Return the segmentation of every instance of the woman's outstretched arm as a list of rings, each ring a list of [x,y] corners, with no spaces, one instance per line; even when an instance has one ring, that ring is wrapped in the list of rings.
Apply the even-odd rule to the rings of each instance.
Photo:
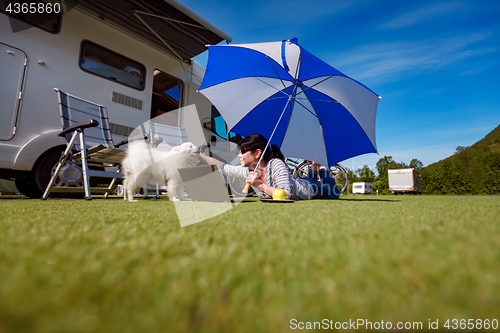
[[[202,153],[199,154],[199,159],[202,163],[210,165],[216,165],[218,168],[221,163],[222,162],[216,159],[206,155]]]

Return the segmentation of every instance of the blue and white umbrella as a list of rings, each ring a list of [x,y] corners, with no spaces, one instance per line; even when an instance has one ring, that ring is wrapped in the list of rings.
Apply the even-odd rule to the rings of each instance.
[[[297,44],[297,39],[278,42],[232,45],[209,46],[209,56],[206,72],[199,91],[211,101],[222,115],[231,131],[245,136],[254,133],[259,133],[278,146],[285,156],[310,160],[328,166],[358,155],[376,152],[375,129],[376,108],[380,97],[362,84],[342,73],[310,53]]]

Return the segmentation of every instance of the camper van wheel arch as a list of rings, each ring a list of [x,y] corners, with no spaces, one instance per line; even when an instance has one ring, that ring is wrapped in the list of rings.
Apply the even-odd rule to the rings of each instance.
[[[37,187],[41,192],[41,196],[45,190],[51,178],[53,170],[59,161],[61,157],[61,155],[64,151],[65,147],[63,146],[61,147],[56,147],[50,150],[45,153],[40,157],[35,165],[34,172],[34,177]],[[81,198],[85,195],[82,193],[51,193],[50,196],[53,197],[77,198]],[[63,185],[66,186],[78,186],[84,182],[79,179],[72,182],[65,181]],[[94,187],[97,185],[95,180],[91,178],[91,186]],[[80,171],[76,169],[77,173]]]
[[[43,153],[36,161],[31,171],[25,176],[16,177],[15,182],[17,189],[24,195],[31,198],[39,198],[42,196],[46,186],[45,187],[41,186],[40,180],[37,180],[37,178],[45,178],[41,176],[43,172],[42,170],[44,166],[40,167],[41,164],[46,164],[47,159],[51,159],[52,155],[57,152],[58,158],[63,150],[64,152],[64,146],[60,146],[58,147],[54,147]],[[49,179],[46,183],[47,185],[50,180],[50,169],[49,172]],[[56,164],[60,160],[57,158]]]
[[[30,198],[40,198],[43,194],[39,189],[33,176],[31,176],[27,178],[16,178],[15,180],[15,184],[18,190],[24,195]]]

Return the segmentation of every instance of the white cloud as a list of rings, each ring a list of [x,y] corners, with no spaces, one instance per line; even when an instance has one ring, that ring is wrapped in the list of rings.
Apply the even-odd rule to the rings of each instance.
[[[357,8],[360,4],[361,0],[340,1],[308,0],[306,5],[303,0],[289,0],[287,1],[266,1],[249,2],[250,6],[257,15],[257,12],[261,19],[269,20],[275,24],[297,24],[314,23],[320,19],[340,13],[353,8]]]
[[[396,162],[403,162],[408,164],[411,160],[415,158],[419,160],[426,166],[433,163],[448,157],[454,153],[457,146],[448,144],[444,145],[440,145],[421,147],[411,148],[397,151],[393,151],[391,155]]]
[[[393,160],[397,162],[402,162],[409,164],[411,160],[416,158],[422,162],[424,166],[431,164],[451,156],[455,151],[456,147],[461,144],[452,145],[454,144],[444,144],[442,145],[437,145],[421,147],[410,147],[403,149],[399,148],[399,150],[386,147],[379,150],[379,154],[369,154],[363,155],[346,160],[340,163],[344,166],[352,170],[356,170],[366,165],[373,170],[376,170],[376,163],[385,156],[392,156]]]
[[[444,3],[439,3],[424,7],[418,9],[411,12],[406,13],[400,16],[393,19],[385,24],[381,25],[381,28],[386,29],[391,29],[411,26],[418,23],[418,22],[430,20],[437,17],[447,15],[459,10],[465,9],[466,7],[463,2],[446,2]]]
[[[407,136],[399,137],[399,140],[386,140],[378,143],[378,154],[367,154],[352,158],[339,163],[352,170],[357,170],[367,164],[371,169],[376,169],[376,162],[385,156],[392,156],[394,161],[409,164],[411,160],[415,158],[421,161],[424,166],[434,163],[453,155],[457,146],[469,146],[475,143],[492,130],[492,126],[461,127],[458,131],[456,123],[447,127],[419,133],[419,138],[431,138],[422,146],[416,146],[423,144],[422,139],[416,140],[411,133]],[[431,141],[444,143],[437,145],[429,144]],[[495,120],[491,120],[495,123]]]
[[[489,47],[475,48],[473,44],[490,38],[491,34],[485,32],[432,40],[413,42],[405,42],[375,43],[362,45],[334,59],[329,59],[334,66],[350,76],[362,81],[368,80],[379,83],[385,83],[397,81],[402,78],[430,71],[435,71],[466,59],[480,56],[497,51],[500,47]]]
[[[468,127],[466,123],[453,122],[448,125],[448,126],[433,130],[420,133],[423,136],[430,137],[453,138],[462,138],[466,137],[469,138],[473,134],[479,134],[483,135],[488,133],[493,129],[491,125],[485,126]],[[462,140],[462,142],[457,142],[455,147],[464,144]],[[474,144],[474,142],[470,144]],[[492,123],[495,124],[495,122]]]

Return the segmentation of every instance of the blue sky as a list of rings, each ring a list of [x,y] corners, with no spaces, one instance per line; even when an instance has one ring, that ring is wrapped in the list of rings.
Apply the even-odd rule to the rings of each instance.
[[[355,170],[366,164],[374,170],[377,161],[385,155],[392,155],[395,161],[409,163],[413,157],[428,165],[452,155],[457,146],[471,146],[500,124],[500,11],[500,0],[413,1],[375,0],[326,1],[272,0],[236,1],[232,0],[180,0],[186,5],[233,37],[233,44],[276,41],[297,37],[301,46],[344,73],[361,82],[381,96],[377,112],[376,135],[379,154],[366,154],[341,163]],[[208,56],[206,52],[194,59],[205,67]]]

